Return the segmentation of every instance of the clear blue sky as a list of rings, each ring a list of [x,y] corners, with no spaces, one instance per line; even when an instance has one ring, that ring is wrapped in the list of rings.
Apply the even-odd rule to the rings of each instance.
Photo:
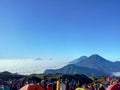
[[[32,58],[30,57],[39,58],[37,57],[46,58],[52,58],[60,60],[66,60],[70,59],[77,58],[83,55],[99,54],[108,59],[115,60],[120,60],[120,0],[0,0],[0,58]]]

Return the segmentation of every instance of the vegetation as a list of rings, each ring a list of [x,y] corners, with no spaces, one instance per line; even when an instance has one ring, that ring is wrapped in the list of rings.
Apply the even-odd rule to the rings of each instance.
[[[12,73],[5,71],[6,72],[1,72],[0,75],[0,79],[5,80],[5,81],[10,79],[13,80],[15,79],[21,81],[19,82],[24,82],[25,84],[26,81],[30,81],[41,82],[42,78],[43,79],[50,81],[53,81],[51,82],[58,80],[58,79],[61,80],[66,80],[66,79],[70,81],[72,80],[79,81],[80,81],[81,84],[87,83],[85,84],[92,83],[96,83],[94,84],[99,83],[104,83],[107,77],[101,77],[103,76],[99,77],[92,76],[88,78],[86,75],[80,74],[63,74],[59,73],[53,74],[37,74],[25,75],[21,75],[16,73]]]

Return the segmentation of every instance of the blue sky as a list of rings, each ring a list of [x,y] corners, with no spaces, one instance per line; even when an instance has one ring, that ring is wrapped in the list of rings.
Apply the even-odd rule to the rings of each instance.
[[[83,55],[85,55],[89,56],[92,54],[99,54],[104,57],[111,60],[120,60],[120,5],[120,1],[118,0],[1,0],[0,3],[0,58],[38,58],[38,57],[46,59],[47,58],[52,58],[58,60],[70,60],[75,59]]]

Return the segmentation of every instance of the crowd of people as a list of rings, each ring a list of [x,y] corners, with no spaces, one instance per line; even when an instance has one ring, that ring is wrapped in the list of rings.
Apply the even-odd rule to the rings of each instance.
[[[15,80],[10,80],[6,81],[0,80],[0,90],[20,90],[20,88],[24,87],[26,85],[31,84],[35,84],[39,85],[45,89],[42,90],[107,90],[108,87],[113,84],[119,84],[120,86],[120,80],[117,78],[110,78],[106,79],[104,82],[98,83],[90,83],[88,84],[84,83],[83,85],[79,82],[81,81],[76,81],[72,79],[71,81],[66,79],[65,80],[61,80],[59,79],[55,81],[44,80],[44,79],[40,82],[39,83],[35,81],[27,81],[24,83],[19,82],[21,81]]]

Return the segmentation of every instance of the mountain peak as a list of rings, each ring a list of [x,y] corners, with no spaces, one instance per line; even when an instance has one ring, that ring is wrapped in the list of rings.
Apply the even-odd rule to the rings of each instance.
[[[88,57],[86,56],[81,56],[81,57],[77,59],[81,60],[86,59]]]
[[[76,59],[75,60],[70,62],[69,64],[74,64],[79,62],[88,58],[87,56],[81,56],[80,58]]]
[[[101,57],[101,56],[97,54],[94,54],[90,56],[97,57]]]
[[[104,58],[97,54],[94,54],[92,55],[88,58],[96,60],[100,59],[104,59],[105,60]]]

